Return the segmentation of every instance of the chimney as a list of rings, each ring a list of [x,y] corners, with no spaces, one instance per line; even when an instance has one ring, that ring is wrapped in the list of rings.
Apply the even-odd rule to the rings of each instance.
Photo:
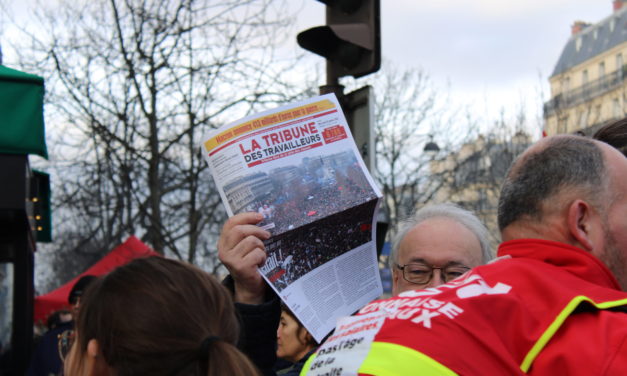
[[[613,3],[613,8],[614,12],[615,12],[621,9],[624,3],[624,0],[614,0]]]
[[[571,27],[571,35],[574,35],[578,33],[590,25],[589,23],[582,21],[575,21]]]

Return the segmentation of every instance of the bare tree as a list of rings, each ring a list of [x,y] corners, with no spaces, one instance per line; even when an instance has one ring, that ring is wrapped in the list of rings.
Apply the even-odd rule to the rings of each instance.
[[[487,120],[477,118],[468,108],[451,106],[447,92],[439,91],[424,71],[416,68],[400,69],[386,62],[381,72],[375,76],[372,85],[376,87],[375,107],[376,169],[374,175],[384,194],[383,208],[390,225],[390,235],[394,233],[397,223],[417,208],[429,203],[440,202],[453,202],[474,212],[490,229],[494,246],[500,239],[496,221],[498,196],[502,180],[513,159],[530,144],[530,138],[526,133],[530,128],[522,104],[513,119],[507,119],[503,110],[500,119],[490,125],[484,125]],[[426,144],[437,145],[438,151],[425,150]]]
[[[110,0],[89,2],[68,1],[47,8],[41,3],[35,28],[31,22],[14,46],[22,69],[45,76],[47,92],[47,122],[52,158],[55,235],[64,241],[53,246],[59,254],[70,255],[85,247],[105,252],[131,234],[136,234],[156,250],[193,262],[202,262],[210,271],[218,267],[214,254],[215,236],[225,216],[199,148],[201,137],[210,129],[262,108],[294,99],[300,93],[285,74],[297,60],[280,60],[276,51],[293,19],[287,12],[287,2],[279,0],[172,0],[168,1]]]
[[[460,143],[467,138],[467,129],[452,127],[452,118],[459,118],[459,112],[449,106],[447,93],[439,91],[424,71],[417,68],[402,69],[385,61],[382,71],[371,80],[371,84],[376,88],[375,103],[375,148],[376,152],[374,176],[381,188],[384,196],[383,207],[386,218],[390,225],[390,233],[394,232],[397,222],[405,217],[418,206],[431,200],[445,180],[443,176],[450,172],[444,169],[439,173],[433,172],[431,166],[445,156],[447,151],[456,143]],[[430,142],[437,142],[440,151],[436,153],[424,152],[424,146]]]

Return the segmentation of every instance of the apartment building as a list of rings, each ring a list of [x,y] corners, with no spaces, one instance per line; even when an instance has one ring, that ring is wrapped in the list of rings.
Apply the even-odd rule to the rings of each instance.
[[[515,158],[531,144],[531,137],[523,132],[518,132],[512,136],[505,138],[500,138],[493,136],[481,136],[461,146],[459,150],[450,153],[443,159],[432,162],[430,167],[432,175],[437,176],[443,179],[443,183],[434,196],[432,202],[452,202],[475,213],[487,227],[491,235],[492,246],[496,247],[500,241],[500,234],[497,222],[497,210],[500,187],[508,169]]]
[[[627,0],[613,0],[613,13],[594,25],[578,20],[572,26],[572,32],[549,79],[551,90],[551,98],[544,106],[545,134],[550,135],[562,133],[572,133],[580,131],[586,134],[592,133],[605,123],[621,118],[627,115],[627,36]]]

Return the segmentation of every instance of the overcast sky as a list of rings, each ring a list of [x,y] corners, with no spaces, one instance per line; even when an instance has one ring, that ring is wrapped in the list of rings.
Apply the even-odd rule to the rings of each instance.
[[[566,42],[570,36],[570,27],[576,19],[595,23],[612,14],[612,0],[520,0],[516,1],[488,0],[381,0],[382,48],[384,57],[396,63],[423,68],[431,78],[443,86],[450,82],[452,96],[460,102],[472,105],[478,116],[495,118],[502,107],[508,112],[524,103],[530,116],[537,117],[541,112],[541,101],[537,96],[542,83],[547,100],[549,95],[548,79]],[[305,28],[324,24],[324,4],[312,0],[307,1],[298,27]]]
[[[477,117],[495,119],[502,108],[510,115],[523,105],[536,128],[529,130],[540,133],[540,127],[536,119],[541,115],[540,89],[544,90],[545,102],[549,97],[548,79],[566,42],[570,36],[570,27],[575,20],[598,22],[612,13],[612,0],[391,0],[381,0],[382,46],[384,58],[402,66],[423,68],[438,86],[444,88],[449,84],[452,96],[458,104],[471,105]],[[296,33],[305,29],[324,24],[324,4],[314,0],[301,0],[303,8],[293,37],[287,39],[297,50]],[[0,0],[19,10],[27,4],[33,4],[34,0],[24,0],[16,4],[11,0]],[[323,67],[321,59],[318,67]]]

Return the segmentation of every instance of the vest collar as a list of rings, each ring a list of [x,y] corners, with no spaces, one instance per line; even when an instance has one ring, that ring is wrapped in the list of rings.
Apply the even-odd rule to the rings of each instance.
[[[497,254],[499,257],[504,256],[510,256],[513,258],[521,257],[530,259],[534,259],[557,266],[583,279],[595,284],[619,290],[622,290],[616,279],[607,267],[597,258],[588,252],[576,247],[563,243],[540,239],[517,239],[502,243],[499,247]]]

